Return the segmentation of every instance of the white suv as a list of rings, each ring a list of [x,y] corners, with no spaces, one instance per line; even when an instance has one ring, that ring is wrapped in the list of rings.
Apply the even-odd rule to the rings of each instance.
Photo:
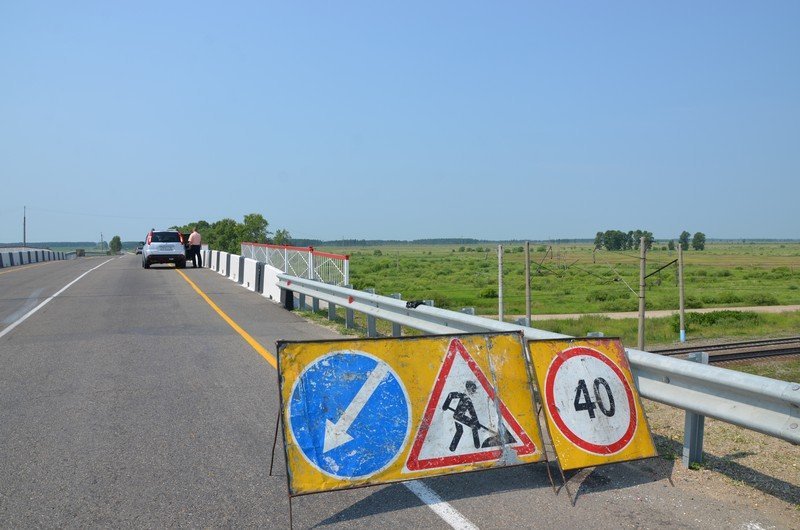
[[[148,269],[152,263],[174,263],[177,268],[184,268],[186,264],[186,255],[185,240],[182,234],[175,230],[162,230],[149,232],[142,250],[142,264],[143,268]]]

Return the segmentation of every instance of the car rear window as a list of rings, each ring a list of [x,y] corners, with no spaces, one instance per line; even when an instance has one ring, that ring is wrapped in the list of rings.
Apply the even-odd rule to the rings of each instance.
[[[180,238],[178,232],[154,232],[152,236],[151,242],[156,243],[180,243]]]

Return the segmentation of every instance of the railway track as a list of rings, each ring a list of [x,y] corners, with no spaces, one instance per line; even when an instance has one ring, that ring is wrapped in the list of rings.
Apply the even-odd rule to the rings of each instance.
[[[657,349],[651,350],[651,352],[669,356],[677,356],[699,351],[706,351],[709,355],[709,363],[718,363],[754,359],[795,355],[800,354],[800,336],[783,338],[747,341],[706,345],[700,346]]]

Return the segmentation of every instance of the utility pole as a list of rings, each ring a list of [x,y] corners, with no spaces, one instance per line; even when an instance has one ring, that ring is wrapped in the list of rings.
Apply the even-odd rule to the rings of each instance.
[[[23,247],[27,247],[26,240],[26,206],[24,206],[23,209]]]
[[[526,307],[526,312],[527,326],[531,326],[531,289],[530,266],[530,242],[526,240],[525,247],[525,285]]]
[[[499,315],[499,321],[504,321],[504,314],[503,291],[503,245],[498,245],[498,293]]]
[[[678,248],[678,271],[679,293],[679,307],[680,329],[680,342],[685,342],[686,338],[685,317],[685,294],[684,287],[683,264],[683,252],[682,247],[679,243]]]
[[[640,270],[639,293],[639,310],[638,333],[638,349],[643,351],[645,344],[645,286],[646,264],[646,237],[640,237]]]

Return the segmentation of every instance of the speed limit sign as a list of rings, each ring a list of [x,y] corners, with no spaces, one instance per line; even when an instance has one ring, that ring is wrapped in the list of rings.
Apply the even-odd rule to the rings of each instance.
[[[562,469],[572,469],[654,456],[656,453],[622,345],[618,339],[574,339],[568,340],[530,341],[529,346],[552,441]]]

